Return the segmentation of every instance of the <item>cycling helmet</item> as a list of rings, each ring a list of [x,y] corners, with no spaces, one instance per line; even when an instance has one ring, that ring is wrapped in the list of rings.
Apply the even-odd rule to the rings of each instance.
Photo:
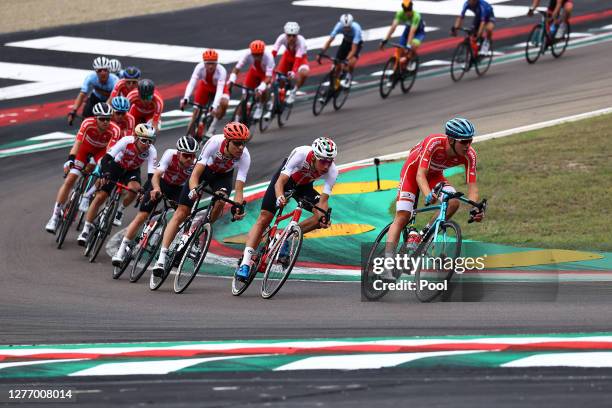
[[[98,56],[100,57],[95,58],[92,65],[94,70],[98,70],[103,69],[109,70],[110,66],[110,63],[108,58],[103,56]]]
[[[96,117],[111,117],[112,113],[112,109],[110,105],[104,102],[100,102],[93,106],[93,115]]]
[[[153,81],[149,79],[142,79],[141,81],[140,79],[138,86],[139,97],[145,100],[149,100],[152,99],[154,93],[155,87],[155,86]]]
[[[218,54],[216,50],[212,49],[208,49],[203,52],[202,56],[204,61],[207,62],[217,62],[218,60]]]
[[[179,152],[190,153],[196,153],[198,150],[198,143],[193,137],[189,136],[184,136],[180,138],[179,138],[176,145],[177,149]]]
[[[111,105],[113,109],[114,110],[118,112],[128,112],[130,108],[130,103],[128,99],[126,97],[122,96],[115,96],[111,101]]]
[[[456,117],[446,122],[445,129],[445,133],[449,138],[464,140],[473,138],[475,134],[475,129],[472,123],[468,120],[460,117]]]
[[[109,69],[111,73],[117,74],[121,71],[122,67],[122,66],[119,60],[115,59],[111,59],[110,61],[109,59]]]
[[[251,42],[249,47],[252,54],[256,55],[260,55],[264,53],[265,49],[265,44],[263,41],[259,40],[255,40]]]
[[[241,123],[237,122],[230,122],[226,124],[223,130],[224,136],[227,140],[242,141],[248,141],[250,134],[249,130],[247,126]]]
[[[152,125],[145,123],[140,123],[142,124],[138,124],[135,128],[134,133],[137,138],[140,138],[149,140],[153,143],[155,143],[156,139],[156,133],[155,129]]]
[[[320,159],[333,160],[337,155],[337,147],[335,143],[329,138],[325,137],[320,137],[315,139],[312,145],[312,149],[316,158]]]
[[[354,20],[352,15],[350,14],[342,14],[339,21],[345,27],[350,27],[352,24]]]
[[[288,35],[298,35],[300,31],[300,27],[298,23],[297,22],[289,21],[291,22],[287,22],[284,26],[284,33]]]
[[[141,75],[141,71],[136,67],[132,66],[126,68],[123,72],[123,77],[126,79],[139,79]]]
[[[402,8],[407,11],[412,11],[413,7],[413,5],[412,0],[402,0]]]

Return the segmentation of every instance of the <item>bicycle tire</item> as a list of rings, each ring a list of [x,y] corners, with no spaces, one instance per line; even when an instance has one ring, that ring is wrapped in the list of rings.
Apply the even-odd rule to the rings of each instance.
[[[165,217],[161,217],[152,230],[148,232],[147,237],[143,237],[139,243],[137,252],[136,253],[133,266],[130,272],[130,282],[134,283],[138,281],[146,271],[153,260],[161,248],[164,230],[166,225],[165,214],[161,214]],[[143,258],[145,256],[143,263],[139,263]]]
[[[465,74],[469,69],[471,56],[471,52],[468,46],[465,42],[461,42],[456,48],[453,54],[451,65],[451,76],[452,80],[456,82],[460,81]]]
[[[293,107],[293,103],[289,104],[284,99],[281,103],[279,96],[277,96],[278,106],[277,104],[279,110],[277,116],[277,120],[279,128],[284,127],[287,123],[290,117]],[[288,92],[289,90],[285,91]]]
[[[119,279],[128,267],[133,259],[133,248],[128,248],[127,251],[128,251],[121,265],[117,266],[113,266],[113,270],[112,277],[114,280]]]
[[[313,101],[313,105],[312,110],[314,116],[318,116],[323,110],[329,101],[329,95],[331,87],[332,78],[332,74],[328,72],[324,77],[320,83],[314,96]]]
[[[70,198],[67,211],[65,211],[66,216],[62,216],[62,220],[61,224],[56,241],[57,243],[57,249],[61,249],[71,225],[76,217],[77,212],[82,191],[81,190],[81,182],[77,186],[73,191]]]
[[[176,249],[180,242],[182,238],[183,232],[186,228],[190,228],[191,224],[190,222],[186,222],[177,232],[175,237],[168,250],[166,260],[166,264],[163,273],[162,277],[156,277],[151,271],[150,280],[150,290],[154,291],[158,289],[163,284],[170,274],[176,260],[177,256],[182,256],[185,244],[181,250]]]
[[[286,235],[283,240],[278,243],[268,259],[269,259],[264,276],[262,280],[261,293],[262,298],[269,299],[273,297],[281,288],[289,277],[301,249],[303,238],[303,233],[299,225],[294,225]],[[282,271],[282,273],[275,285],[271,285],[268,288],[268,283],[271,282],[271,271],[277,259],[284,242],[291,236],[291,235],[297,234],[297,243],[295,247],[295,251],[290,257],[289,263]],[[293,249],[294,245],[291,245],[291,249]]]
[[[400,85],[403,93],[405,94],[409,92],[413,86],[415,82],[418,73],[420,62],[418,55],[414,55],[413,60],[416,66],[414,70],[412,71],[405,69],[401,76]]]
[[[430,276],[424,275],[423,268],[423,263],[420,263],[415,270],[415,293],[418,300],[425,303],[430,302],[437,298],[443,291],[443,289],[423,290],[421,281],[431,282],[426,277],[431,279]],[[454,249],[453,258],[460,256],[462,239],[460,226],[455,221],[447,221],[440,224],[438,236],[442,234],[445,243],[446,230],[451,229],[455,230],[455,241],[449,246]],[[415,252],[415,257],[427,257],[427,251],[431,246],[435,237],[434,228],[431,228]],[[434,270],[440,275],[435,283],[444,282],[448,285],[455,271],[451,268],[447,270],[445,269]],[[447,258],[444,252],[442,258]]]
[[[493,56],[494,50],[493,45],[493,41],[489,39],[489,51],[488,55],[484,56],[476,56],[475,61],[475,69],[478,76],[482,76],[486,74],[490,67],[492,63]]]
[[[383,68],[379,84],[379,92],[382,99],[386,99],[390,94],[394,88],[396,84],[397,80],[396,81],[397,74],[395,70],[396,58],[393,56],[388,59]]]
[[[352,80],[348,87],[345,87],[347,88],[341,86],[334,94],[333,99],[333,104],[334,110],[338,111],[339,110],[343,107],[347,100],[351,89],[352,84]],[[344,76],[345,75],[341,76],[341,82],[342,80]]]
[[[198,273],[207,254],[212,237],[212,225],[208,222],[201,225],[196,233],[192,234],[190,238],[176,273],[174,283],[174,291],[178,294],[183,293],[191,283]],[[194,260],[195,262],[191,271],[186,270],[185,264],[188,259]],[[193,247],[196,246],[196,242],[199,247],[196,260],[190,257],[193,252]],[[200,239],[204,233],[205,235],[204,242]],[[182,276],[184,279],[180,280]]]
[[[563,24],[566,24],[566,29],[563,36],[559,39],[553,39],[551,49],[552,54],[556,59],[562,56],[566,50],[569,42],[571,30],[571,26],[569,22]],[[561,47],[556,47],[561,43]],[[558,28],[557,31],[558,34]]]
[[[539,58],[543,51],[544,37],[541,24],[537,24],[531,30],[526,42],[525,49],[525,58],[529,64],[534,64]],[[537,51],[535,54],[529,53],[535,51],[533,50]]]
[[[105,215],[106,207],[105,205],[102,210],[95,216],[93,224],[94,226],[88,237],[87,241],[85,245],[84,256],[89,257],[94,247],[97,238],[97,234],[101,220]]]
[[[92,263],[94,262],[103,246],[106,239],[109,236],[112,229],[113,221],[119,205],[119,200],[114,201],[114,198],[111,202],[111,206],[107,214],[111,216],[105,218],[105,222],[101,229],[98,232],[94,246],[93,251],[90,255],[89,262]],[[112,194],[115,195],[116,193]]]
[[[272,102],[270,105],[270,99],[265,103],[263,108],[262,117],[259,121],[259,129],[262,134],[267,130],[274,119],[276,112],[276,103],[274,98],[274,94],[270,94],[270,98],[272,98]],[[265,115],[270,111],[270,119],[265,120]]]
[[[255,252],[256,260],[253,264],[253,268],[250,272],[249,276],[246,281],[236,279],[235,273],[232,280],[232,293],[234,296],[238,296],[245,292],[253,281],[258,273],[265,250],[267,248],[269,241],[269,233],[272,227],[268,227],[262,235],[262,238],[258,247]]]
[[[197,130],[203,111],[203,110],[198,107],[194,106],[194,109],[198,109],[199,111],[195,118],[190,124],[187,130],[186,134],[195,138],[198,139],[196,128]]]

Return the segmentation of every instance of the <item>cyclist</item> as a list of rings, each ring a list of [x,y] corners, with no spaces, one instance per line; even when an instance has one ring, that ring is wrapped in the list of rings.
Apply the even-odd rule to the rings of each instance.
[[[131,105],[129,113],[134,116],[137,124],[148,122],[154,126],[156,130],[159,130],[160,118],[163,111],[164,103],[160,95],[155,88],[153,81],[149,79],[140,79],[137,89],[132,90],[127,96]]]
[[[416,61],[412,60],[418,49],[425,37],[425,23],[421,16],[417,11],[413,10],[413,4],[412,0],[402,0],[402,9],[397,12],[390,28],[387,34],[380,44],[380,49],[383,49],[386,44],[393,34],[398,25],[402,24],[406,25],[400,40],[401,45],[408,48],[408,50],[400,49],[396,49],[396,56],[401,65],[402,69],[406,67],[407,61],[411,60],[411,62],[408,66],[408,71],[414,71],[416,68]]]
[[[135,136],[127,136],[119,140],[104,156],[101,161],[101,172],[102,176],[99,182],[100,186],[86,214],[84,227],[77,239],[78,245],[85,246],[92,228],[94,220],[103,204],[114,188],[114,182],[121,182],[127,185],[131,190],[139,190],[141,186],[140,168],[143,162],[147,162],[148,180],[152,177],[157,157],[157,151],[153,145],[156,139],[156,129],[150,124],[138,124],[134,132]],[[136,194],[131,192],[127,192],[124,202],[131,202]],[[123,210],[124,206],[118,209]]]
[[[273,46],[272,54],[275,58],[283,45],[285,49],[275,70],[291,79],[295,79],[295,86],[290,90],[285,103],[290,104],[294,103],[297,91],[303,85],[309,74],[309,68],[307,56],[307,47],[305,38],[299,34],[301,28],[297,22],[287,22],[284,26],[284,33],[279,36]]]
[[[476,166],[477,154],[471,145],[475,132],[475,128],[469,120],[459,117],[446,121],[445,134],[432,134],[412,148],[402,168],[397,197],[395,217],[388,233],[385,253],[386,257],[393,257],[401,232],[410,220],[415,204],[418,200],[419,190],[424,196],[426,205],[434,203],[439,199],[431,190],[440,182],[447,182],[443,174],[444,169],[463,164],[466,170],[466,180],[468,187],[468,198],[473,201],[478,201],[479,194],[476,182]],[[428,231],[428,223],[419,234],[409,234],[407,245],[417,246],[421,241],[421,237]],[[447,212],[448,218],[452,217],[459,207],[458,199],[449,200]],[[385,270],[382,277],[386,280],[395,280],[391,270]],[[474,221],[481,222],[485,213],[477,209],[478,213],[474,217]],[[456,191],[452,186],[448,185],[443,190],[451,192]]]
[[[113,147],[116,142],[123,137],[132,135],[136,124],[134,116],[129,113],[130,107],[130,102],[125,96],[117,96],[112,99],[111,104],[113,111],[112,122],[118,125],[121,130],[120,136],[118,138],[110,140],[107,146],[107,150]]]
[[[553,22],[550,27],[551,34],[556,31],[556,27],[560,27],[559,34],[562,37],[565,33],[565,28],[569,22],[573,9],[573,0],[550,0],[547,11]],[[534,10],[539,6],[541,0],[534,0],[529,10],[528,14],[529,16],[533,15]],[[565,25],[560,24],[559,17],[562,8],[564,11],[564,21]]]
[[[115,74],[119,79],[123,78],[122,72],[123,74],[121,62],[117,59],[110,59],[109,62],[109,69],[110,73]]]
[[[238,169],[235,184],[235,202],[243,202],[243,190],[250,165],[250,155],[246,145],[249,138],[249,130],[244,124],[237,122],[230,122],[223,128],[223,134],[215,135],[206,142],[190,177],[183,185],[179,200],[179,205],[168,224],[164,233],[160,254],[153,269],[153,275],[162,277],[168,249],[177,233],[182,222],[189,216],[194,203],[198,197],[197,187],[204,182],[214,191],[224,191],[228,196],[231,192],[234,169]],[[211,222],[215,221],[221,215],[224,205],[223,201],[218,201],[212,210]],[[245,212],[233,215],[235,219],[243,219]]]
[[[479,51],[479,55],[489,55],[490,44],[495,26],[495,18],[492,6],[484,0],[466,0],[463,7],[460,15],[456,20],[454,25],[451,29],[451,35],[456,36],[457,29],[461,27],[463,20],[468,9],[474,13],[474,17],[472,29],[473,34],[479,39],[482,39],[482,43]],[[486,36],[482,35],[486,32]]]
[[[45,227],[46,231],[54,234],[64,206],[75,183],[81,175],[81,173],[86,167],[89,171],[93,166],[89,164],[89,159],[93,158],[94,162],[101,158],[106,151],[107,142],[114,137],[117,137],[120,133],[120,128],[115,124],[111,122],[112,108],[107,104],[102,102],[95,105],[93,109],[94,117],[85,119],[81,124],[74,143],[70,151],[68,159],[64,165],[65,180],[58,192],[52,215]]]
[[[309,146],[301,146],[294,149],[273,176],[264,195],[259,216],[249,232],[241,263],[236,272],[236,279],[245,280],[249,277],[252,256],[260,242],[262,234],[274,217],[277,207],[287,205],[286,192],[295,188],[296,194],[292,197],[298,200],[303,197],[316,204],[324,210],[328,210],[328,201],[338,174],[334,161],[337,155],[337,146],[332,140],[326,137],[319,137]],[[321,215],[314,213],[313,207],[303,207],[314,214],[299,224],[305,234],[316,229],[329,227],[329,220],[325,225],[319,222]],[[314,189],[313,182],[320,178],[324,179],[325,183],[321,195]],[[284,245],[278,258],[287,258],[288,247]]]
[[[137,67],[131,66],[123,70],[123,77],[117,82],[110,95],[109,101],[116,96],[127,96],[130,92],[138,87],[138,83],[141,76],[141,71]]]
[[[343,34],[343,40],[336,53],[336,59],[340,61],[348,61],[348,73],[340,86],[346,87],[350,86],[353,71],[359,57],[360,52],[363,45],[362,30],[361,26],[356,22],[351,14],[342,14],[338,22],[333,29],[321,52],[317,58],[317,62],[321,63],[321,57],[330,46],[336,35]]]
[[[184,182],[189,178],[193,168],[199,146],[197,141],[192,136],[183,136],[177,141],[176,148],[166,150],[159,162],[151,180],[145,183],[143,196],[138,213],[127,229],[117,253],[112,258],[112,264],[117,267],[123,262],[127,249],[132,247],[133,241],[139,230],[155,207],[163,194],[166,198],[178,202]]]
[[[213,100],[211,106],[212,110],[213,120],[205,135],[208,138],[214,134],[218,121],[222,119],[226,112],[229,101],[229,92],[226,84],[227,72],[225,68],[220,64],[218,64],[218,54],[216,50],[212,49],[208,49],[203,52],[203,62],[198,63],[194,69],[190,80],[186,88],[184,96],[180,103],[180,108],[182,111],[192,95],[195,104],[199,105],[203,110],[212,96]],[[188,129],[190,129],[196,119],[196,110],[194,110]]]
[[[255,40],[250,43],[248,52],[246,51],[233,69],[229,77],[229,86],[236,82],[237,75],[246,64],[250,66],[244,81],[244,86],[256,90],[255,99],[257,103],[254,114],[254,118],[258,120],[261,119],[263,111],[263,104],[268,100],[268,87],[271,81],[275,63],[274,58],[270,52],[265,50],[266,44],[260,40]],[[271,112],[268,112],[266,120],[271,117]]]
[[[110,67],[108,57],[101,56],[94,59],[92,66],[95,71],[87,75],[82,85],[79,93],[73,104],[72,109],[68,115],[68,124],[72,125],[78,110],[87,98],[87,101],[82,113],[83,117],[86,118],[93,116],[93,107],[100,102],[106,102],[118,79],[117,76],[109,72]]]

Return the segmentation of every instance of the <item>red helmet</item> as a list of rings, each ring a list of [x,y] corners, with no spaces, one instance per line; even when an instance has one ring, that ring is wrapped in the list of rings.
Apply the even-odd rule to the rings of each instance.
[[[223,130],[224,136],[227,140],[242,141],[248,141],[250,136],[249,130],[247,126],[239,122],[230,122],[225,125]]]
[[[260,55],[264,53],[266,44],[261,40],[256,40],[252,42],[251,42],[249,47],[252,54],[256,55]]]
[[[217,62],[218,60],[218,54],[216,50],[212,49],[208,49],[203,52],[202,56],[204,61],[207,62]]]

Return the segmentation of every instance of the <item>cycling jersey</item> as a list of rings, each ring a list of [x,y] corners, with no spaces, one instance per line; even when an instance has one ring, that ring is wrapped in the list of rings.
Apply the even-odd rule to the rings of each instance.
[[[107,150],[111,148],[117,141],[124,137],[133,135],[133,131],[135,127],[135,118],[129,112],[122,115],[124,120],[120,121],[111,121],[118,125],[121,131],[118,135],[114,136],[110,140],[107,145]]]
[[[307,47],[305,38],[301,35],[297,35],[295,45],[291,48],[288,47],[287,34],[280,34],[273,47],[272,54],[275,58],[282,46],[285,48],[276,70],[286,75],[288,71],[296,72],[304,65],[308,68],[307,53]]]
[[[555,8],[557,3],[557,0],[550,0],[548,7],[548,11],[550,12],[554,11]],[[562,6],[569,3],[573,3],[573,1],[571,0],[561,0],[562,4]]]
[[[107,81],[105,83],[101,83],[96,72],[93,72],[87,75],[83,83],[80,91],[89,96],[92,92],[98,99],[106,101],[107,100],[115,85],[119,80],[117,76],[113,74],[109,74]]]
[[[104,132],[100,132],[97,125],[97,121],[95,117],[88,118],[83,121],[76,136],[76,140],[91,146],[96,149],[104,149],[110,140],[119,136],[121,132],[119,126],[112,122],[110,123],[108,127]]]
[[[211,137],[205,144],[198,160],[199,163],[204,165],[215,173],[226,173],[231,171],[236,167],[238,171],[236,180],[245,182],[250,165],[251,160],[248,148],[245,147],[240,158],[229,157],[224,154],[227,150],[227,146],[228,142],[222,134]]]
[[[338,22],[334,27],[329,36],[334,37],[339,34],[343,34],[343,43],[347,42],[349,43],[358,44],[363,41],[362,34],[362,28],[357,22],[353,22],[350,27],[344,27],[343,23]]]
[[[417,27],[416,33],[425,33],[425,25],[424,21],[421,17],[420,13],[416,11],[412,11],[412,17],[410,18],[406,15],[405,11],[402,9],[395,14],[395,21],[408,27]]]
[[[494,21],[494,14],[492,6],[484,0],[479,0],[474,6],[470,6],[469,1],[466,1],[461,12],[461,17],[464,18],[467,10],[471,10],[475,14],[474,21],[474,25],[483,21],[486,22]]]
[[[164,153],[157,166],[156,170],[161,171],[162,173],[162,180],[171,185],[179,185],[184,183],[190,176],[194,166],[192,165],[187,167],[180,164],[179,157],[179,152],[175,149],[167,149]]]
[[[245,78],[244,85],[249,88],[255,88],[267,77],[271,77],[273,73],[275,63],[274,62],[274,58],[270,52],[265,51],[262,58],[258,60],[254,59],[250,51],[246,51],[236,65],[235,68],[239,70],[245,65],[249,65],[250,67]]]
[[[326,173],[321,173],[316,170],[314,163],[315,159],[311,146],[301,146],[294,149],[289,156],[280,173],[286,175],[297,185],[305,185],[311,183],[315,180],[321,178],[324,180],[324,184],[323,193],[330,195],[337,178],[338,170],[333,162]]]
[[[204,62],[200,62],[195,67],[185,91],[184,98],[189,99],[195,91],[194,102],[201,105],[205,105],[208,101],[208,94],[215,94],[212,104],[213,109],[217,108],[223,95],[228,93],[225,86],[227,75],[226,69],[218,63],[215,70],[213,73],[207,73]]]
[[[163,100],[157,91],[154,90],[153,99],[149,101],[142,100],[139,95],[138,89],[133,89],[127,96],[130,103],[130,109],[129,113],[133,115],[137,124],[147,122],[151,120],[154,124],[158,124],[163,110],[164,104]]]
[[[143,162],[147,161],[147,173],[152,174],[155,169],[155,164],[157,157],[157,151],[153,145],[149,145],[147,149],[142,152],[138,152],[136,145],[136,139],[132,136],[126,136],[118,141],[107,153],[109,155],[113,157],[115,163],[116,163],[123,169],[127,171],[139,169]]]
[[[137,82],[136,80],[136,85],[131,86],[131,88],[129,88],[127,82],[130,81],[135,81],[132,79],[121,79],[119,80],[118,80],[113,89],[110,95],[109,100],[117,96],[127,96],[133,89],[137,89]]]

